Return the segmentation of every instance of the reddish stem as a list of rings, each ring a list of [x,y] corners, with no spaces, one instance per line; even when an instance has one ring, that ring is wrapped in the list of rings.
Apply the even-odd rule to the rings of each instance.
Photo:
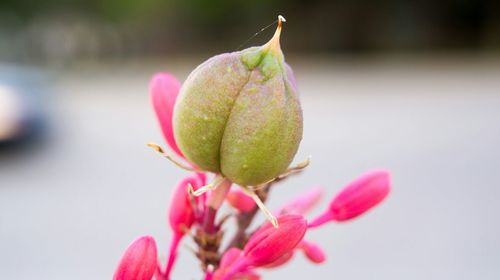
[[[322,225],[327,222],[334,220],[335,216],[331,211],[326,211],[326,212],[315,218],[312,222],[308,223],[308,228],[315,228]]]
[[[169,256],[166,264],[165,271],[166,272],[161,272],[161,268],[158,269],[156,275],[157,280],[168,280],[177,256],[177,249],[183,236],[183,235],[178,233],[174,233],[171,242],[169,252]]]
[[[217,210],[211,207],[209,207],[205,210],[205,214],[203,224],[203,229],[205,233],[212,234],[216,232],[215,219],[217,212]]]
[[[206,202],[207,207],[205,211],[205,214],[203,222],[203,227],[205,232],[209,234],[213,234],[217,231],[217,227],[215,225],[215,220],[217,211],[221,206],[224,201],[227,194],[228,193],[232,183],[229,179],[224,179],[217,187],[209,196]]]

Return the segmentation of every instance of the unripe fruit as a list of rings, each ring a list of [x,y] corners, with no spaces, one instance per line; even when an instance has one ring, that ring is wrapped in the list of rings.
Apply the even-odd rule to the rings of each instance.
[[[285,171],[293,159],[302,137],[302,113],[294,78],[290,68],[285,62],[279,43],[281,20],[277,29],[272,39],[266,44],[260,47],[253,47],[237,52],[221,54],[209,59],[196,68],[189,76],[181,89],[174,111],[174,134],[180,149],[187,158],[202,170],[218,173],[232,181],[243,186],[255,186],[273,179]]]

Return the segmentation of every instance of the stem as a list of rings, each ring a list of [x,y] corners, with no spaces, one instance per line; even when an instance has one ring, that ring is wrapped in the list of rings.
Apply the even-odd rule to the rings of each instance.
[[[331,211],[327,211],[325,212],[319,216],[313,219],[312,222],[308,223],[308,229],[315,228],[322,225],[327,222],[332,221],[335,217],[335,216]]]
[[[216,232],[215,221],[217,210],[211,207],[208,207],[205,212],[204,220],[203,224],[203,228],[204,232],[209,233],[207,234],[212,234]]]
[[[255,207],[252,211],[244,213],[240,213],[236,215],[237,225],[237,230],[233,238],[227,247],[223,252],[227,252],[230,248],[235,247],[242,249],[246,243],[248,236],[246,232],[248,228],[251,224],[255,216],[259,211],[259,207]],[[255,192],[263,203],[265,203],[268,197],[272,185],[289,178],[290,177],[285,177],[281,178],[277,177],[274,181],[266,183],[263,187],[255,190]],[[299,169],[298,172],[291,174],[294,175],[298,174],[304,169]]]
[[[231,186],[232,182],[225,178],[218,178],[215,188],[209,196],[206,203],[207,207],[205,213],[203,224],[204,231],[209,234],[213,234],[217,231],[217,227],[215,225],[215,221],[216,215],[218,210],[222,204]]]
[[[169,255],[164,273],[162,273],[163,279],[168,279],[170,278],[170,274],[176,259],[177,255],[177,249],[181,240],[183,236],[175,232],[172,238],[169,251]]]
[[[260,198],[254,191],[243,188],[243,190],[247,195],[251,197],[266,217],[272,224],[275,228],[278,228],[279,226],[278,222],[276,218],[267,208]]]
[[[219,182],[215,189],[210,193],[207,199],[206,204],[208,207],[211,207],[215,209],[219,209],[223,203],[229,191],[232,184],[232,183],[229,179],[225,178],[223,178],[223,180]]]
[[[252,211],[244,213],[240,213],[236,216],[237,224],[237,230],[233,238],[225,250],[225,252],[231,248],[236,247],[242,249],[247,241],[247,236],[246,232],[248,228],[251,224],[255,216],[259,211],[259,207],[255,207]],[[271,186],[271,184],[267,184],[264,188],[255,191],[258,196],[259,196],[260,200],[264,203],[267,199]]]

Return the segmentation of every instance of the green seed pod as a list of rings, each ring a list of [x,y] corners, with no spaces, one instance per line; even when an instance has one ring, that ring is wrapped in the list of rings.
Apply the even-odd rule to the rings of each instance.
[[[281,19],[274,36],[269,42],[260,47],[252,47],[241,51],[214,56],[197,67],[189,76],[182,87],[175,107],[173,124],[175,138],[179,147],[185,156],[202,170],[218,173],[232,181],[243,186],[255,186],[269,181],[283,173],[291,163],[301,141],[303,124],[301,108],[293,74],[290,67],[286,64],[279,43]]]

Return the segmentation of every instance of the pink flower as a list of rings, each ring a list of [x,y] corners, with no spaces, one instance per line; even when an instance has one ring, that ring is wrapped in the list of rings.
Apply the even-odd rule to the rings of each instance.
[[[289,213],[304,215],[309,211],[320,201],[323,194],[323,188],[318,187],[307,191],[307,192],[301,194],[293,200],[288,203],[280,208],[279,210],[274,212],[276,216]]]
[[[166,140],[171,149],[178,155],[183,158],[185,158],[177,145],[174,137],[172,120],[173,116],[173,112],[176,101],[181,85],[179,81],[172,75],[168,73],[156,73],[153,77],[150,83],[150,95],[154,109],[156,113],[161,129]]]
[[[237,189],[238,190],[234,190],[230,191],[226,197],[226,199],[231,206],[239,211],[243,213],[246,213],[251,211],[255,209],[256,205],[253,199],[247,195],[242,191]]]
[[[302,250],[305,256],[312,262],[317,264],[322,263],[326,260],[326,256],[324,252],[320,246],[312,242],[304,240],[302,240],[297,247],[297,248]]]
[[[113,280],[151,280],[155,272],[157,265],[157,250],[155,240],[150,236],[143,236],[131,243],[124,254],[113,277]]]
[[[191,184],[193,186],[200,186],[201,180],[196,176],[190,176],[183,179],[177,186],[174,190],[172,196],[168,213],[169,223],[173,233],[180,236],[184,235],[185,231],[189,229],[193,223],[195,218],[190,198],[188,191],[188,184]]]
[[[278,217],[279,228],[275,228],[270,222],[266,223],[253,234],[243,249],[243,256],[233,263],[230,270],[224,275],[223,280],[229,280],[235,274],[249,267],[259,267],[269,265],[284,255],[292,252],[297,245],[302,239],[306,232],[307,228],[307,223],[305,219],[299,215],[288,214]]]
[[[164,279],[168,279],[176,259],[178,246],[186,231],[190,229],[195,220],[193,205],[187,189],[188,189],[188,183],[195,187],[198,187],[204,184],[205,177],[198,174],[186,178],[181,181],[174,190],[168,213],[169,224],[173,233],[170,248],[169,256],[165,270],[161,275]]]
[[[328,209],[322,214],[316,218],[309,224],[309,228],[314,228],[332,220],[340,222],[349,220],[359,216],[378,204],[387,196],[390,190],[390,175],[388,171],[382,170],[377,170],[366,173],[346,186],[331,202]]]

